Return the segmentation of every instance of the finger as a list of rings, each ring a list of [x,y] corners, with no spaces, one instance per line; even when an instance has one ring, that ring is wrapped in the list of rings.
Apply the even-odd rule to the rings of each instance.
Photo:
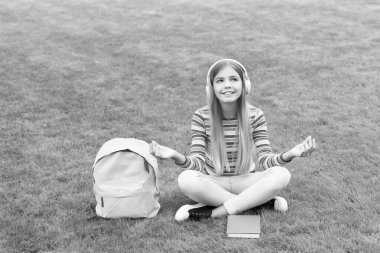
[[[315,144],[314,146],[315,141],[313,137],[312,139],[311,137],[309,145],[310,146],[309,155],[310,156],[315,149]]]
[[[316,142],[314,138],[312,138],[311,143],[311,149],[309,153],[310,156],[314,151],[316,148]]]
[[[152,142],[152,149],[155,156],[157,156],[158,152],[157,151],[157,144],[158,146],[157,142],[153,141]]]
[[[310,155],[315,149],[315,144],[314,146],[315,140],[313,139],[311,139],[310,144],[310,153],[309,151]]]
[[[152,150],[155,156],[157,155],[156,150],[157,143],[154,141],[152,141]]]
[[[313,147],[312,141],[310,145],[309,143],[309,147],[307,151],[306,150],[307,156],[310,156],[314,150],[314,145]]]
[[[310,142],[308,143],[307,144],[307,149],[305,150],[306,156],[306,157],[310,156],[313,150],[312,145]]]
[[[302,151],[301,155],[302,157],[306,156],[306,152],[308,148],[308,143],[307,145],[306,141],[303,141],[302,146]]]
[[[157,142],[155,148],[156,149],[155,151],[157,156],[158,155],[159,156],[160,155],[159,150],[159,146]]]
[[[312,144],[312,137],[309,135],[307,138],[307,142],[309,145],[310,147]]]
[[[149,150],[150,154],[154,155],[153,152],[152,147],[152,143],[153,142],[149,143]]]

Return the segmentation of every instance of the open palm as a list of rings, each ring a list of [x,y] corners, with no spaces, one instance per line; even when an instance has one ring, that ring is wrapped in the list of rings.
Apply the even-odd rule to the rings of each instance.
[[[157,142],[153,141],[150,144],[150,153],[155,156],[159,158],[166,159],[171,158],[174,156],[175,152],[176,151],[172,149],[165,146],[159,145]]]
[[[316,143],[315,139],[310,136],[308,136],[303,142],[295,146],[291,151],[292,155],[295,157],[306,157],[311,155],[312,153],[316,148]]]

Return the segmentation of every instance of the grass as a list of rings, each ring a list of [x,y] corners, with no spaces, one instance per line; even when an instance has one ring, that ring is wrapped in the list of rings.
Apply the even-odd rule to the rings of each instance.
[[[7,252],[374,252],[380,251],[379,232],[379,169],[380,153],[378,127],[380,123],[380,82],[380,22],[377,16],[380,6],[376,1],[259,1],[173,1],[114,1],[0,0],[0,144],[0,196],[1,212],[0,251]],[[191,114],[205,103],[204,90],[207,69],[214,61],[226,57],[238,59],[248,70],[254,85],[250,100],[266,114],[272,146],[276,153],[289,149],[311,133],[317,140],[319,147],[311,158],[295,160],[287,166],[292,174],[291,184],[281,194],[289,201],[290,209],[285,215],[268,210],[251,210],[261,212],[263,236],[258,240],[226,239],[226,218],[197,222],[176,223],[173,218],[176,210],[189,201],[178,189],[176,179],[181,170],[171,162],[159,161],[162,210],[155,219],[126,219],[110,220],[94,219],[89,206],[93,202],[91,165],[100,146],[113,137],[134,137],[148,141],[154,140],[185,153],[189,151]]]

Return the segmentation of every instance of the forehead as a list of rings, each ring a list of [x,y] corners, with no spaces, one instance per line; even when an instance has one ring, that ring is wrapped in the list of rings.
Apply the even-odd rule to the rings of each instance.
[[[239,75],[237,71],[235,70],[230,66],[224,66],[226,67],[222,68],[216,76],[215,78],[222,77],[236,76],[239,77]]]

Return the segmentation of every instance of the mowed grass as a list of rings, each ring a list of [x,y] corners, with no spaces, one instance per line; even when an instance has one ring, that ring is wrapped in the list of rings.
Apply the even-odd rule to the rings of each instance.
[[[10,1],[0,0],[0,165],[0,201],[1,207],[0,252],[380,252],[379,222],[380,100],[379,76],[380,70],[380,4],[376,1],[227,1],[221,0],[199,1],[181,0],[153,1],[56,1]],[[298,159],[287,165],[292,174],[291,184],[280,194],[287,199],[291,208],[283,215],[269,209],[251,210],[247,213],[260,213],[262,218],[262,237],[256,240],[226,239],[226,218],[195,222],[176,223],[174,213],[181,205],[192,202],[179,191],[176,180],[181,170],[170,161],[159,161],[162,210],[154,219],[125,219],[109,220],[93,218],[89,203],[94,203],[91,167],[97,151],[104,142],[114,137],[133,137],[148,141],[153,140],[188,154],[190,146],[190,124],[192,113],[205,104],[204,86],[208,67],[215,61],[225,57],[239,59],[248,70],[253,84],[250,102],[264,111],[267,119],[271,143],[275,152],[284,152],[311,134],[317,139],[318,149],[309,159]]]

